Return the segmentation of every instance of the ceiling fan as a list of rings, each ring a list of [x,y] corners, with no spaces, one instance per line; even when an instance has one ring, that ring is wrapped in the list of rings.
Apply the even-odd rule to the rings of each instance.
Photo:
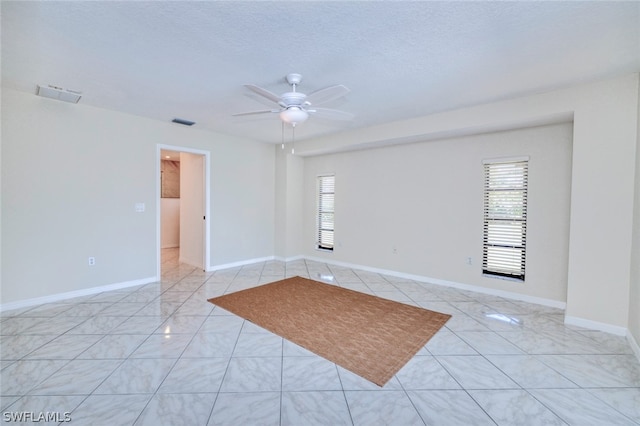
[[[295,73],[291,73],[286,76],[286,80],[291,87],[291,91],[285,93],[279,96],[263,88],[250,84],[244,85],[249,89],[255,93],[267,99],[276,103],[280,108],[276,109],[264,110],[233,114],[233,116],[240,116],[266,114],[277,113],[282,121],[295,127],[298,124],[306,121],[311,114],[323,118],[337,120],[351,120],[354,116],[350,113],[338,110],[326,108],[317,108],[316,105],[322,104],[340,98],[351,91],[343,85],[337,85],[331,86],[312,92],[307,95],[296,90],[302,79],[302,75]]]

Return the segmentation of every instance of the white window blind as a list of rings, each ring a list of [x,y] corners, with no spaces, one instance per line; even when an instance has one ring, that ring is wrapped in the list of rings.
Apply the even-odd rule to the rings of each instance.
[[[333,250],[334,244],[334,212],[335,190],[335,175],[321,176],[317,177],[318,187],[318,199],[317,222],[317,249]]]
[[[527,211],[528,171],[528,160],[505,162],[488,162],[484,164],[484,227],[483,250],[483,274],[513,278],[524,281],[525,274]]]

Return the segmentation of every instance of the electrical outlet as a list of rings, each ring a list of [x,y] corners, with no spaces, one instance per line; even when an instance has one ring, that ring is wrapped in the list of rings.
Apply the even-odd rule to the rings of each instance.
[[[90,266],[94,266],[96,264],[96,260],[95,257],[89,257],[88,260],[88,265]]]
[[[473,260],[472,257],[467,257],[466,259],[466,263],[467,265],[471,265],[473,264]]]
[[[392,252],[393,254],[397,254],[397,247],[395,246],[392,247]]]

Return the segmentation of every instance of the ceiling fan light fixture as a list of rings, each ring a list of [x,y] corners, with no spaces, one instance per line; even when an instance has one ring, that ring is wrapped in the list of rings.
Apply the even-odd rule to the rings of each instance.
[[[294,125],[306,121],[309,115],[305,110],[301,108],[296,106],[292,106],[280,112],[280,118],[286,123]]]

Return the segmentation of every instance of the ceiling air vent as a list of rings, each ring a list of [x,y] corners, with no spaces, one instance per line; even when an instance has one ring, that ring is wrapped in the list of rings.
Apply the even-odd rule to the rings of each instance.
[[[81,92],[64,89],[56,86],[50,85],[38,85],[37,95],[62,101],[73,103],[78,103],[81,97]]]
[[[174,123],[183,124],[181,125],[191,126],[195,124],[195,122],[183,119],[177,118],[175,118],[171,121]]]

